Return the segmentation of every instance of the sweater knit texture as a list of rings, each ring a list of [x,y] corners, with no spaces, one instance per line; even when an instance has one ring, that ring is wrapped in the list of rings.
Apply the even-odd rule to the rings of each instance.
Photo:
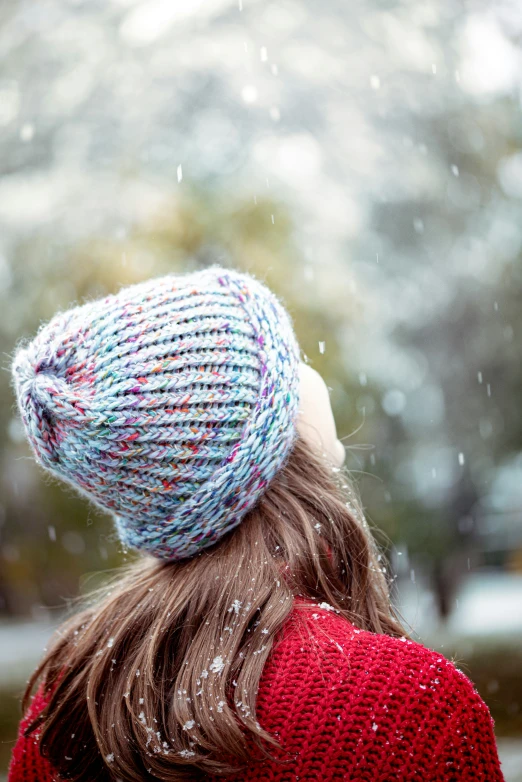
[[[225,778],[232,782],[383,782],[418,780],[428,782],[503,782],[490,712],[469,679],[443,656],[414,642],[359,630],[324,604],[316,605],[297,597],[292,612],[276,638],[263,672],[257,698],[257,716],[260,724],[280,741],[283,750],[270,750],[277,758],[273,761],[260,760],[253,746],[251,763],[246,770]],[[22,736],[23,727],[45,706],[41,695],[36,695],[21,725],[19,737],[13,752],[8,782],[54,782],[59,779],[47,761],[40,756],[37,733],[27,738]],[[212,782],[217,782],[218,777],[207,777]]]
[[[13,365],[14,386],[25,430],[38,462],[114,516],[122,543],[164,559],[177,560],[193,556],[238,525],[284,463],[297,436],[296,423],[299,400],[299,349],[287,311],[267,287],[250,275],[214,266],[194,273],[168,276],[123,288],[119,293],[57,314],[30,343],[17,351]]]

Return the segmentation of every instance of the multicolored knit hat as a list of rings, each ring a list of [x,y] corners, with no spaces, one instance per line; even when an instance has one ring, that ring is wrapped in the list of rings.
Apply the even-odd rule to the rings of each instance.
[[[288,314],[274,294],[252,276],[215,266],[195,273],[164,277],[124,288],[118,293],[59,314],[40,330],[31,343],[19,349],[12,364],[16,395],[27,435],[39,463],[69,483],[115,517],[118,532],[123,544],[169,560],[184,559],[211,545],[240,523],[286,460],[296,438],[300,352]]]

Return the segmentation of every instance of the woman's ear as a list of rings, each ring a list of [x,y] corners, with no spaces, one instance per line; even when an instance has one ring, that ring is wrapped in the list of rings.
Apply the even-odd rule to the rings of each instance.
[[[317,449],[338,467],[342,466],[345,456],[345,449],[337,437],[335,422],[331,406],[328,389],[323,379],[319,373],[307,364],[300,362],[300,401],[297,427],[300,435],[313,447]]]

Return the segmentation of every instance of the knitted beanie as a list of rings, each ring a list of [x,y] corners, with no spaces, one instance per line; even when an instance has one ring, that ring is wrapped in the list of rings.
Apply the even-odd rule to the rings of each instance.
[[[250,275],[214,266],[198,272],[166,276],[123,288],[119,293],[57,314],[29,344],[17,349],[13,364],[14,385],[23,423],[37,461],[114,516],[119,536],[125,545],[171,561],[186,558],[211,545],[240,523],[286,460],[295,441],[298,405],[300,353],[289,316],[275,295]]]

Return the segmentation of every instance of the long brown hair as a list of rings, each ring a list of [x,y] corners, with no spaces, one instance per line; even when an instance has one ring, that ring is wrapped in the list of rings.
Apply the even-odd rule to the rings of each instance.
[[[277,633],[293,608],[293,595],[326,602],[359,628],[395,636],[406,634],[391,608],[384,568],[347,470],[336,471],[299,438],[286,464],[242,523],[213,547],[188,560],[174,563],[142,558],[118,572],[117,577],[91,597],[88,605],[66,622],[27,686],[23,706],[27,709],[34,684],[40,679],[49,703],[27,732],[40,728],[40,750],[62,777],[80,782],[96,780],[195,780],[236,771],[252,757],[252,741],[265,757],[277,742],[256,721],[256,695],[262,671]]]

